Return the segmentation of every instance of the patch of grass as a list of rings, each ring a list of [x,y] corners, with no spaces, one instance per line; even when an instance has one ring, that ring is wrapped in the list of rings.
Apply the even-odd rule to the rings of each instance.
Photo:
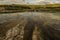
[[[1,10],[0,8],[0,10],[5,11],[6,9],[8,13],[10,11],[13,12],[21,12],[34,10],[38,10],[39,12],[39,10],[44,11],[60,11],[60,4],[49,4],[45,5],[0,5]]]

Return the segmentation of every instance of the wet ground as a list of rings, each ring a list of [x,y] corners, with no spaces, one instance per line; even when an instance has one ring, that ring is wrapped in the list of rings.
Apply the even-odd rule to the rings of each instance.
[[[60,30],[60,15],[56,15],[60,13],[54,14],[54,13],[47,13],[47,12],[21,12],[21,13],[8,13],[6,14],[4,13],[4,14],[0,14],[0,40],[29,40],[28,38],[30,37],[26,36],[29,35],[30,32],[30,35],[31,35],[31,31],[33,31],[33,36],[32,37],[33,40],[43,40],[43,38],[38,35],[42,35],[42,34],[40,34],[40,31],[39,31],[41,28],[45,28],[44,30],[45,30],[47,34],[52,36],[51,33],[48,32],[49,31],[48,28],[46,26],[47,26],[47,23],[48,25],[51,25],[51,28],[48,26],[53,33],[53,35],[55,32],[53,32],[52,28],[55,28],[56,30]],[[55,35],[53,37],[56,36],[56,39],[57,37],[60,37],[60,36],[57,35],[57,36]],[[40,25],[43,25],[43,27],[40,27]],[[50,40],[49,38],[46,38],[47,40],[49,39]],[[54,26],[52,24],[56,25],[56,26]],[[25,39],[22,39],[25,38]],[[57,26],[59,26],[57,27]],[[25,31],[25,30],[27,30]],[[58,39],[59,40],[59,38]],[[38,26],[39,25],[39,26]],[[38,27],[39,27],[39,28]],[[46,28],[45,27],[46,27]],[[30,30],[31,29],[31,30]],[[30,30],[30,31],[29,30]],[[34,31],[33,31],[34,30]],[[48,30],[48,31],[47,30]],[[28,31],[29,31],[29,32]],[[60,31],[59,31],[60,32]],[[57,34],[57,33],[56,33]],[[59,35],[60,35],[60,34]],[[27,38],[27,39],[26,38]],[[31,40],[31,39],[30,40]],[[55,40],[55,39],[54,40]]]

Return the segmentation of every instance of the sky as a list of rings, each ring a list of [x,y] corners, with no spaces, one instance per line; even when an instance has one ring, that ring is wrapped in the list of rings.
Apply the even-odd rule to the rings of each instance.
[[[60,0],[24,0],[29,3],[34,3],[32,4],[36,3],[35,4],[39,2],[46,1],[44,2],[56,3],[60,3]]]
[[[29,2],[36,1],[60,1],[60,0],[25,0]]]
[[[23,0],[0,0],[0,4],[14,4],[12,3],[16,4],[20,4],[24,2],[22,2]],[[24,0],[25,2],[25,3],[29,2],[27,3],[34,3],[38,2],[45,1],[53,2],[60,3],[60,0]]]

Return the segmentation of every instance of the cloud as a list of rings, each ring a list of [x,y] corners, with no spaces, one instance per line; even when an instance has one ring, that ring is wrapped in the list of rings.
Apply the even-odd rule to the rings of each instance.
[[[42,1],[46,1],[46,2],[49,1],[50,2],[60,3],[60,0],[24,0],[24,1],[23,0],[0,0],[0,4],[22,4],[23,2],[24,4],[28,2],[28,3],[31,3],[34,4],[35,3],[35,4]],[[25,1],[25,2],[24,2]]]
[[[35,2],[44,1],[46,0],[24,0],[27,2]]]
[[[1,0],[3,1],[0,0],[0,4],[23,4],[24,3],[23,0]]]

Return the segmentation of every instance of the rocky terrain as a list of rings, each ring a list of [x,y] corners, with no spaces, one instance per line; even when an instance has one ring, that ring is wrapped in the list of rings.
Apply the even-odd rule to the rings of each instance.
[[[9,13],[5,14],[0,14],[0,40],[60,40],[60,16],[57,15],[53,13],[48,13],[40,12],[42,13],[38,12],[23,12],[21,13],[11,13],[7,14]],[[58,14],[58,13],[57,12],[57,14]]]

